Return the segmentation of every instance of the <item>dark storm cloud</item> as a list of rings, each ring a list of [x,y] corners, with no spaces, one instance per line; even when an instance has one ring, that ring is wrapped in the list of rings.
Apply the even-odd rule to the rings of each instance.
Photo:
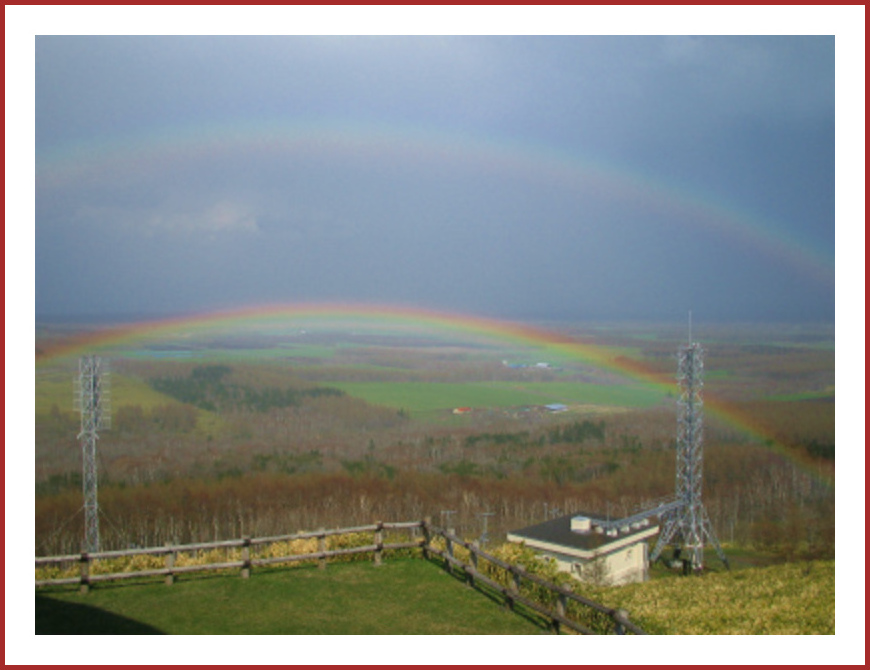
[[[401,128],[516,147],[550,151],[642,181],[657,180],[671,190],[731,207],[735,225],[767,227],[770,243],[800,243],[822,264],[833,259],[833,37],[819,37],[100,37],[38,37],[36,45],[37,189],[36,273],[37,313],[194,310],[262,302],[327,299],[409,303],[512,317],[672,318],[701,303],[711,318],[833,319],[833,274],[826,281],[686,219],[687,215],[587,188],[456,160],[437,164],[425,153],[359,154],[325,147],[323,153],[282,153],[240,142],[209,155],[185,154],[183,142],[171,161],[91,170],[62,182],[45,177],[63,154],[88,156],[87,149],[171,136],[202,128],[238,129],[278,121],[287,128],[306,121],[340,134],[348,129]],[[98,251],[102,263],[83,269],[73,249]]]

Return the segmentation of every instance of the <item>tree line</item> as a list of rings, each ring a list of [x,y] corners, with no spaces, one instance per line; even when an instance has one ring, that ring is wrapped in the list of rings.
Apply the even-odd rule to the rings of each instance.
[[[566,465],[555,458],[548,462],[551,469],[494,477],[485,467],[466,460],[434,471],[404,470],[387,464],[373,452],[365,458],[343,459],[340,470],[321,470],[322,454],[314,452],[256,457],[259,467],[243,472],[223,464],[223,475],[167,477],[138,484],[103,480],[99,491],[104,548],[227,539],[245,535],[267,535],[385,520],[405,520],[431,516],[438,520],[442,511],[452,510],[450,521],[469,539],[480,535],[481,514],[491,512],[489,531],[491,538],[556,515],[583,511],[625,517],[651,501],[674,493],[674,452],[647,449],[635,454],[624,450],[596,467],[598,471],[588,477],[564,476]],[[705,455],[705,505],[722,544],[754,547],[785,558],[832,557],[834,552],[834,490],[819,477],[759,445],[712,446]],[[56,478],[36,498],[36,542],[39,555],[75,552],[81,547],[82,527],[80,477]]]
[[[212,412],[243,410],[266,412],[273,408],[283,408],[299,406],[305,398],[332,397],[345,395],[343,391],[332,387],[296,388],[279,388],[271,387],[260,389],[226,381],[226,377],[233,371],[230,367],[223,365],[211,365],[194,368],[187,377],[157,377],[149,379],[149,384],[157,391],[188,405]]]

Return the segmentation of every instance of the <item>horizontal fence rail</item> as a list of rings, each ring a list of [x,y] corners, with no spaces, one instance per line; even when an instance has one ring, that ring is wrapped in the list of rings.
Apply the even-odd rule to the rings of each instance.
[[[556,632],[566,629],[583,634],[596,634],[593,630],[568,616],[568,603],[573,602],[610,619],[615,633],[647,634],[629,620],[627,612],[597,603],[528,571],[522,565],[512,565],[486,552],[475,542],[470,542],[458,537],[451,531],[432,525],[428,518],[421,521],[399,522],[384,522],[354,527],[300,532],[284,535],[154,547],[128,549],[35,558],[35,568],[79,564],[78,576],[36,579],[35,586],[79,585],[81,592],[87,592],[91,584],[139,578],[164,577],[166,584],[172,584],[176,576],[191,573],[225,570],[239,570],[242,578],[248,578],[253,567],[309,561],[317,561],[320,568],[325,568],[328,559],[367,553],[372,553],[374,565],[380,565],[384,551],[420,549],[426,558],[437,556],[451,572],[461,570],[469,586],[479,589],[481,584],[500,594],[511,609],[518,604],[536,612],[549,620]],[[129,558],[138,556],[164,557],[164,567],[129,570],[122,572],[94,573],[94,561]],[[274,556],[251,556],[251,550],[263,546],[273,547],[300,540],[317,540],[318,551]],[[225,561],[185,565],[176,565],[179,554],[222,550],[240,550],[240,557]],[[373,533],[373,543],[327,549],[327,537],[356,535],[364,533]],[[534,584],[555,597],[555,609],[519,591],[523,583]],[[409,531],[411,538],[404,542],[384,542],[384,531]],[[481,560],[502,571],[506,585],[485,574],[481,568]],[[454,556],[454,547],[462,547],[469,553],[469,563]],[[433,540],[440,537],[444,540],[446,549],[433,545]],[[415,537],[418,530],[422,531],[422,537]]]
[[[36,580],[36,586],[66,585],[79,584],[84,593],[90,584],[128,579],[163,576],[171,584],[175,575],[220,570],[241,569],[243,578],[249,576],[251,567],[307,561],[320,561],[320,567],[325,567],[327,559],[358,554],[373,553],[375,564],[380,564],[384,551],[420,548],[425,539],[419,538],[404,542],[383,543],[383,531],[414,531],[423,527],[423,521],[410,522],[382,522],[363,526],[302,532],[277,536],[240,539],[158,547],[139,548],[35,558],[36,567],[79,563],[79,576]],[[95,561],[128,558],[138,556],[164,556],[165,568],[146,569],[109,573],[93,573],[92,566]],[[314,552],[290,554],[281,556],[251,557],[251,548],[263,546],[274,546],[299,540],[318,540],[319,548]],[[241,549],[241,559],[181,566],[174,564],[178,555],[220,549]],[[326,549],[326,538],[351,534],[374,533],[374,542],[370,544],[332,549]]]

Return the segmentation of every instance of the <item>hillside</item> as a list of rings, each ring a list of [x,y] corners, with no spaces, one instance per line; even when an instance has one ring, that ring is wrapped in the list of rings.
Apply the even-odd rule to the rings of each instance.
[[[329,566],[326,571],[308,568],[257,571],[249,581],[233,576],[183,579],[170,588],[158,582],[101,586],[84,595],[69,589],[37,589],[36,631],[45,634],[129,633],[216,634],[532,634],[546,632],[546,623],[531,613],[529,617],[509,613],[499,606],[499,598],[465,588],[461,576],[454,580],[432,563],[416,559],[394,559],[375,569],[369,561]],[[680,635],[831,635],[835,633],[834,561],[814,561],[709,573],[701,577],[664,577],[644,583],[607,588],[573,583],[577,592],[606,606],[628,610],[632,621],[651,634]],[[552,569],[525,555],[525,567],[550,574]],[[494,552],[506,556],[526,551],[507,544]],[[572,581],[563,573],[557,581]]]
[[[712,635],[799,635],[814,634],[831,635],[835,633],[835,568],[832,560],[782,564],[767,567],[709,573],[700,578],[668,578],[614,588],[588,588],[586,595],[611,607],[623,608],[629,611],[633,620],[651,634]]]

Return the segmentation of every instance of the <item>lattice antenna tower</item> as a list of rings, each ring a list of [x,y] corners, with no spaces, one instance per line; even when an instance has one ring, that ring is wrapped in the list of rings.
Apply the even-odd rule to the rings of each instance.
[[[702,501],[703,471],[703,402],[701,396],[703,384],[703,348],[691,339],[691,312],[689,318],[689,342],[679,349],[677,379],[681,390],[678,406],[676,469],[676,500],[680,505],[663,515],[663,528],[655,548],[650,557],[651,562],[657,560],[665,546],[673,545],[675,556],[682,555],[690,561],[693,569],[698,572],[704,568],[704,550],[705,542],[713,546],[727,568],[728,562],[719,544]]]
[[[100,551],[99,512],[97,498],[97,463],[96,450],[99,431],[110,428],[110,414],[108,364],[97,356],[87,355],[79,359],[79,372],[75,381],[75,395],[76,407],[81,413],[81,429],[77,439],[81,440],[83,459],[83,486],[85,525],[83,550],[90,553]]]

